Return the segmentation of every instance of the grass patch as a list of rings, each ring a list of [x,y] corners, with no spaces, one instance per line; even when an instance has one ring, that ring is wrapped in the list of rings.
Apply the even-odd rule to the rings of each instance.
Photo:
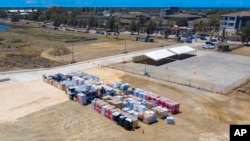
[[[43,38],[49,40],[58,40],[60,41],[67,40],[71,39],[69,40],[82,40],[86,38],[83,36],[75,36],[69,35],[59,34],[50,32],[46,32],[46,31],[31,29],[25,28],[23,29],[18,29],[15,31],[16,33],[29,35],[34,37]]]
[[[13,38],[15,39],[11,39],[10,43],[22,43],[24,41],[21,39],[17,39]]]

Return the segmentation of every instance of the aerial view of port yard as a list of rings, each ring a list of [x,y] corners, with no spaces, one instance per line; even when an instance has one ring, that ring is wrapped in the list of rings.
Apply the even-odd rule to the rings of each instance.
[[[188,0],[172,1],[144,1],[140,0],[134,1],[109,0],[105,1],[93,0],[57,0],[53,1],[45,0],[41,1],[33,0],[17,0],[8,2],[0,1],[0,94],[1,98],[0,107],[0,139],[6,141],[46,140],[57,141],[88,141],[107,140],[136,141],[141,140],[150,141],[154,140],[159,141],[248,141],[250,134],[250,33],[250,3],[246,0],[216,0],[210,3],[205,1]]]

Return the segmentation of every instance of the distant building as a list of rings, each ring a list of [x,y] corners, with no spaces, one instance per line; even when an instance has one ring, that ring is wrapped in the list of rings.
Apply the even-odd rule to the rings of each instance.
[[[107,12],[106,10],[102,12],[103,16],[107,17],[114,16],[112,17],[116,17],[120,16],[120,13],[113,13],[111,14],[108,10]]]
[[[228,29],[226,30],[235,29],[240,29],[245,26],[248,21],[250,21],[250,11],[243,11],[241,12],[232,13],[223,15],[220,16],[220,28],[223,29]]]
[[[92,19],[93,20],[98,24],[106,25],[105,24],[107,20],[109,18],[104,16],[98,15],[79,15],[78,14],[77,19],[82,21],[85,26],[83,27],[86,28],[93,28],[88,26],[90,25],[88,25],[90,20]]]
[[[188,20],[193,20],[202,18],[203,17],[199,15],[195,15],[187,13],[176,13],[178,14],[167,15],[162,18],[168,19],[173,18],[186,18]]]
[[[161,15],[162,16],[174,14],[179,12],[179,7],[170,7],[166,9],[161,9],[160,13]]]
[[[147,36],[142,35],[138,35],[137,37],[136,35],[136,41],[143,42],[153,42],[154,41],[152,37],[151,39],[150,36],[146,35]]]
[[[137,17],[137,15],[133,14],[128,15],[127,13],[126,15],[124,14],[120,16],[120,25],[124,27],[124,26],[128,26],[133,20],[136,21]]]
[[[160,18],[161,17],[161,13],[149,13],[146,15],[152,18]]]
[[[120,25],[124,27],[129,25],[133,20],[137,22],[138,24],[140,18],[142,21],[140,22],[142,22],[140,26],[139,24],[139,28],[142,27],[144,27],[144,25],[150,18],[144,15],[145,14],[141,14],[135,13],[137,14],[133,13],[135,14],[124,14],[120,15],[119,19],[120,21]]]
[[[6,10],[7,15],[9,18],[14,14],[20,15],[19,16],[24,18],[29,15],[29,14],[33,12],[37,12],[37,10],[35,9],[8,9],[10,10]]]

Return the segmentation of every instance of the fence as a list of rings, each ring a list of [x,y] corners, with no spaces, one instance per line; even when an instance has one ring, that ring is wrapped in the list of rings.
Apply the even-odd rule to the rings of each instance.
[[[249,80],[249,78],[245,78],[237,82],[236,82],[229,86],[217,85],[216,82],[209,82],[205,80],[201,80],[193,78],[194,79],[188,79],[188,77],[182,76],[173,75],[165,73],[164,70],[160,69],[151,68],[150,70],[149,66],[147,66],[148,68],[147,69],[145,64],[145,69],[141,67],[137,67],[138,65],[139,64],[130,63],[135,66],[126,67],[128,66],[123,66],[121,62],[126,63],[126,62],[130,62],[132,61],[132,57],[125,57],[121,60],[123,61],[111,60],[106,60],[101,62],[101,66],[123,71],[126,72],[137,75],[139,75],[143,76],[146,68],[149,75],[148,76],[148,77],[163,81],[177,84],[186,86],[191,87],[202,90],[216,93],[221,94],[226,94],[230,92],[241,85],[245,83]]]
[[[245,78],[244,78],[238,81],[233,83],[233,85],[231,85],[225,88],[226,93],[227,92],[230,92],[234,90],[244,84],[248,82],[249,80],[250,82],[250,76]]]

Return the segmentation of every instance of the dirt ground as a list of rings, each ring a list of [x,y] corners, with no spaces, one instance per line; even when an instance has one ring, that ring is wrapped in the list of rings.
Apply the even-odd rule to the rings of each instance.
[[[130,35],[108,36],[101,35],[95,34],[81,33],[77,33],[68,31],[61,31],[49,29],[41,28],[34,28],[25,26],[27,27],[15,27],[9,30],[0,31],[0,71],[4,71],[24,69],[45,68],[54,67],[62,65],[69,64],[72,60],[72,53],[73,51],[74,60],[75,62],[104,57],[113,55],[122,54],[126,47],[126,52],[131,52],[154,48],[157,48],[162,45],[171,45],[176,43],[168,40],[163,41],[156,39],[155,43],[143,43],[135,41],[135,36]],[[50,53],[57,48],[66,48],[67,52],[57,53]],[[14,56],[18,55],[20,57],[7,57],[10,56]],[[29,55],[30,53],[36,55]]]
[[[249,56],[250,54],[250,47],[249,46],[245,46],[237,49],[232,50],[231,53],[236,54],[242,55],[246,55]]]
[[[8,121],[14,121],[19,118],[26,115],[42,109],[56,104],[64,101],[69,100],[68,99],[64,93],[58,89],[55,88],[43,82],[39,79],[40,80],[32,81],[16,85],[13,85],[5,87],[1,87],[0,90],[2,98],[1,97],[2,101],[0,103],[1,108],[0,113],[0,123],[2,123]],[[5,82],[0,82],[0,83],[4,83]]]
[[[115,125],[110,121],[96,112],[91,110],[90,105],[86,106],[82,106],[74,102],[66,100],[67,96],[61,91],[49,85],[42,82],[41,79],[34,81],[7,87],[0,88],[3,100],[0,104],[1,107],[0,138],[6,141],[11,140],[65,140],[117,140],[125,141],[130,140],[142,140],[149,141],[156,140],[163,141],[167,140],[204,141],[224,141],[229,139],[229,124],[250,123],[250,94],[243,98],[236,97],[236,91],[227,96],[209,93],[181,86],[176,87],[175,85],[166,83],[146,77],[140,76],[134,76],[123,72],[105,68],[96,68],[85,71],[100,77],[105,83],[113,81],[121,81],[130,83],[134,87],[139,87],[144,89],[172,99],[181,103],[181,114],[174,115],[176,125],[169,125],[163,120],[158,120],[156,124],[149,125],[139,122],[140,128],[133,131],[127,131],[119,126]],[[250,87],[248,83],[246,87]],[[27,90],[27,87],[32,88]],[[13,122],[14,118],[17,121]],[[144,129],[144,134],[141,133]]]
[[[112,39],[112,38],[108,40],[106,39],[101,39],[104,41],[94,41],[84,42],[76,44],[70,45],[69,44],[68,48],[71,52],[73,47],[74,59],[76,61],[82,61],[99,58],[115,55],[121,54],[126,51],[127,52],[132,52],[149,49],[156,48],[160,48],[158,47],[162,44],[158,42],[150,43],[137,42],[132,40],[120,40]],[[72,59],[72,54],[61,56],[52,56],[47,53],[51,50],[49,50],[42,53],[42,57],[59,62],[70,62]],[[175,42],[171,42],[169,41],[164,43],[164,45],[171,45],[175,44]]]

